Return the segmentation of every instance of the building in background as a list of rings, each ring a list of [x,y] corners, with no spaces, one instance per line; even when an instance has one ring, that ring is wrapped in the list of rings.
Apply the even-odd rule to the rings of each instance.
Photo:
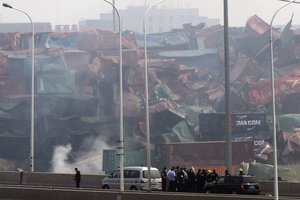
[[[12,33],[16,32],[23,33],[28,33],[32,31],[31,28],[31,23],[0,23],[0,32],[3,33]],[[52,27],[50,22],[42,22],[40,23],[34,23],[34,29],[35,33],[42,32],[50,32],[52,31]]]
[[[182,28],[182,25],[189,23],[193,25],[196,25],[200,23],[205,23],[207,27],[214,25],[220,24],[220,19],[212,19],[207,17],[203,17],[199,16],[199,8],[163,8],[153,7],[147,16],[146,23],[147,21],[147,33],[153,33],[166,32],[170,31],[174,29]],[[142,6],[130,6],[125,9],[120,9],[119,12],[122,18],[122,30],[129,30],[137,32],[143,32],[143,23],[144,15],[146,11],[146,7]],[[94,28],[113,30],[113,13],[100,13],[100,20],[84,20],[79,22],[79,30]],[[118,19],[116,16],[115,26],[118,27]]]

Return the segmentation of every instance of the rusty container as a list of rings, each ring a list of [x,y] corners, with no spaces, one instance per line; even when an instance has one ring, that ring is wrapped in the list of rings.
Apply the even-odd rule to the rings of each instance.
[[[168,167],[177,166],[189,168],[192,166],[226,166],[226,141],[213,141],[211,142],[204,142],[182,143],[175,143],[161,144],[157,144],[155,149],[156,155],[154,162],[161,168],[165,166]],[[253,150],[254,146],[253,141],[233,141],[232,144],[232,165],[237,165],[243,162],[250,162],[254,160],[254,155]]]

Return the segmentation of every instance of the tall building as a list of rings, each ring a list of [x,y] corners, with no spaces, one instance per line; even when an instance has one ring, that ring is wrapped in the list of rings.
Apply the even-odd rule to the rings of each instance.
[[[151,33],[166,32],[170,31],[174,29],[182,28],[182,24],[191,23],[192,25],[196,25],[203,22],[208,26],[216,25],[220,23],[220,19],[211,19],[207,17],[203,17],[199,16],[199,8],[162,8],[154,7],[148,12],[146,22],[147,33]],[[120,9],[119,12],[122,19],[122,30],[130,30],[138,32],[143,32],[143,24],[144,16],[146,11],[146,7],[142,6],[130,6],[125,9]],[[113,23],[113,13],[101,13],[99,22],[97,23],[93,20],[87,20],[79,22],[79,28],[80,30],[88,28],[98,28],[105,29],[114,30]],[[115,20],[115,29],[118,30],[118,19],[116,15]]]

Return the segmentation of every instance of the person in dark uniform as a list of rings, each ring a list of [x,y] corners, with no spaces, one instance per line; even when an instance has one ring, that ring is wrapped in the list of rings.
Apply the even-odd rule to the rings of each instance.
[[[213,169],[212,173],[210,173],[210,182],[216,181],[219,177],[218,172],[217,174],[216,169]]]
[[[79,170],[77,169],[79,168],[75,168],[75,173],[76,171],[74,178],[74,179],[76,183],[76,187],[79,188],[80,187],[81,175]]]
[[[197,175],[197,191],[199,192],[203,192],[203,188],[206,182],[207,178],[207,174],[206,169],[202,169],[201,173],[199,169],[199,173]]]
[[[224,173],[225,176],[231,176],[228,169],[226,169]]]
[[[167,169],[165,166],[162,170],[161,174],[162,182],[162,190],[165,191],[166,191],[167,186],[166,188],[167,184]]]

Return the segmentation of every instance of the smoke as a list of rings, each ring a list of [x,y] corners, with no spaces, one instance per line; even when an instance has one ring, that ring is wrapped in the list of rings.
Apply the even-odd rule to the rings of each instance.
[[[104,141],[104,140],[100,138],[90,137],[85,140],[77,152],[72,152],[72,148],[71,144],[63,145],[54,147],[54,151],[52,159],[52,172],[59,173],[73,173],[76,166],[82,173],[87,174],[103,174],[102,169],[103,149],[108,149],[109,147]]]
[[[71,144],[67,144],[66,146],[55,146],[54,149],[54,154],[52,160],[52,170],[53,172],[62,173],[71,173],[72,171],[72,164],[68,162],[68,154],[69,156],[72,149]]]

